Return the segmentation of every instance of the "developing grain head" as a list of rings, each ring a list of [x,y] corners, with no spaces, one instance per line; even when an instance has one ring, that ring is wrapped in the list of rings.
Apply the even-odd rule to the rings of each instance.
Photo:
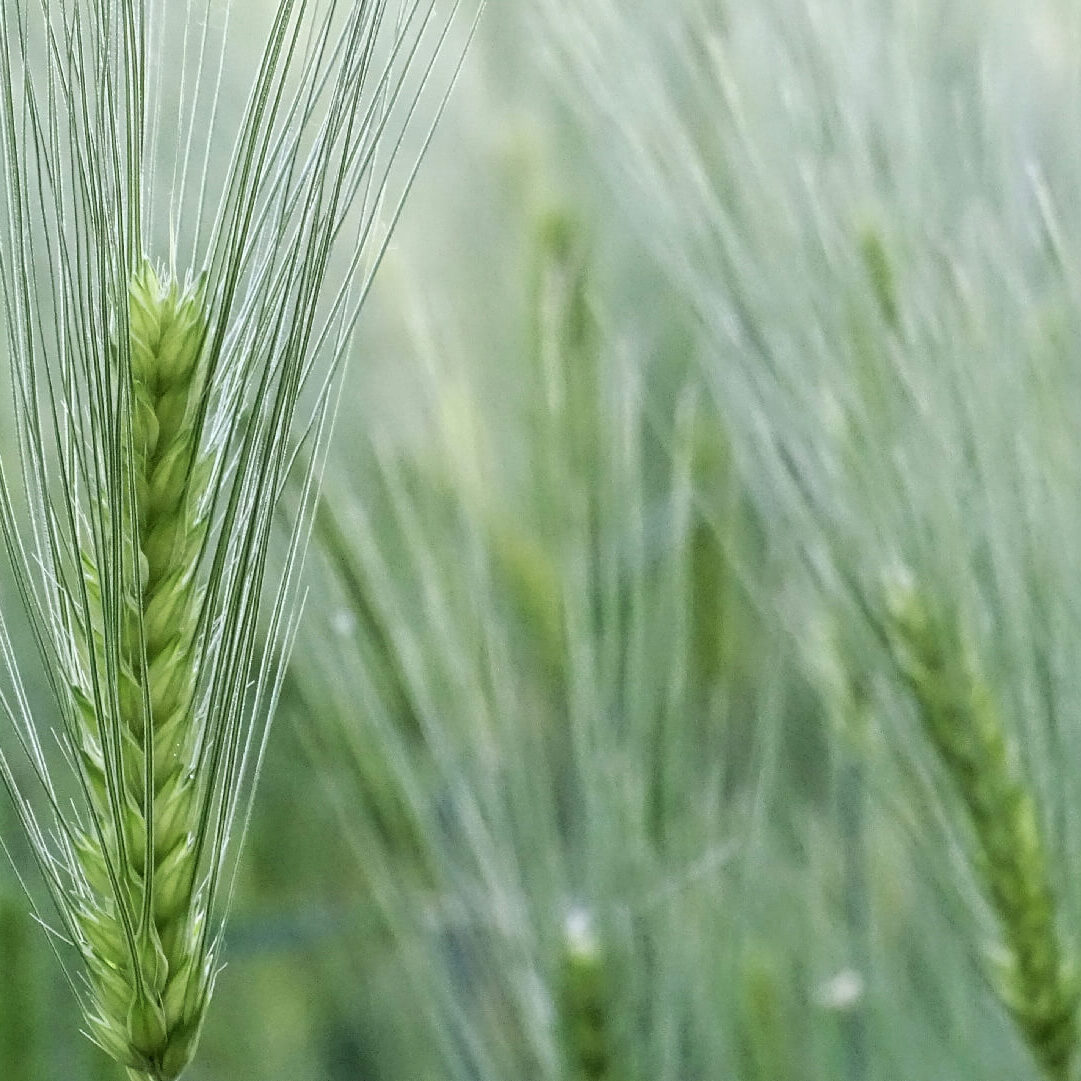
[[[916,589],[899,589],[889,598],[887,630],[895,662],[918,707],[925,731],[970,819],[971,856],[1001,926],[1003,959],[994,975],[997,989],[1046,1075],[1056,1081],[1068,1079],[1078,1040],[1078,980],[1057,926],[1056,907],[1047,854],[1029,782],[1011,755],[1006,730],[992,691],[982,678],[955,618],[939,614]]]
[[[158,0],[45,0],[41,5],[0,5],[0,285],[14,396],[15,459],[0,459],[0,531],[51,693],[51,703],[32,702],[21,681],[25,662],[0,617],[1,702],[36,783],[23,787],[0,747],[0,769],[58,913],[59,933],[82,962],[77,976],[90,1036],[136,1076],[166,1081],[179,1075],[193,1055],[216,973],[219,937],[238,845],[297,617],[297,574],[340,370],[386,231],[374,213],[388,191],[390,154],[413,119],[427,68],[411,85],[406,74],[442,48],[447,28],[428,0],[384,3],[287,0],[252,11],[267,36],[246,107],[231,131],[219,89],[224,70],[249,54],[232,46],[229,4],[220,23],[205,18],[201,3]],[[302,495],[285,530],[271,528],[280,494],[291,476]],[[232,154],[213,205],[222,138]]]
[[[118,1060],[155,1078],[174,1078],[189,1060],[197,1040],[214,975],[213,949],[206,937],[206,888],[200,889],[196,839],[200,829],[199,775],[196,754],[205,734],[206,713],[197,696],[199,665],[196,649],[203,596],[196,573],[207,524],[207,489],[212,458],[199,452],[195,423],[208,390],[200,360],[207,331],[202,293],[160,280],[148,262],[133,274],[128,301],[129,334],[124,385],[130,400],[130,440],[120,440],[133,479],[134,505],[108,514],[121,520],[120,563],[140,570],[124,580],[115,656],[115,699],[99,693],[94,674],[111,671],[99,574],[91,553],[83,552],[82,568],[91,604],[89,625],[73,619],[83,664],[73,673],[72,696],[81,706],[80,748],[90,785],[91,812],[95,827],[79,833],[76,853],[82,877],[78,915],[79,946],[88,971],[87,1017],[94,1038]],[[121,829],[110,811],[115,800],[124,815]]]

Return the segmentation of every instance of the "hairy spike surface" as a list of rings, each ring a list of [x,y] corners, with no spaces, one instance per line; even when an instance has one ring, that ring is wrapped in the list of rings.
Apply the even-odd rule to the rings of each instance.
[[[196,581],[197,562],[206,527],[206,456],[200,459],[196,421],[206,386],[199,361],[208,329],[200,290],[181,291],[176,281],[161,281],[147,261],[133,275],[129,292],[129,344],[117,357],[128,368],[131,409],[130,457],[135,506],[128,513],[120,559],[140,572],[125,578],[116,702],[102,702],[99,709],[116,717],[98,715],[90,672],[71,690],[83,705],[82,749],[89,769],[104,780],[93,792],[92,811],[98,828],[82,834],[77,849],[86,897],[80,921],[91,989],[88,1021],[98,1041],[129,1067],[163,1080],[177,1077],[195,1050],[213,975],[214,959],[202,933],[206,920],[206,892],[197,890],[196,836],[200,811],[194,761],[203,723],[196,702],[198,667],[195,643],[201,597]],[[98,633],[95,661],[99,672],[110,668],[107,634]],[[82,561],[90,594],[100,596],[99,576],[88,553]],[[100,604],[91,622],[103,633],[107,617]],[[122,769],[114,774],[108,761],[118,750]],[[122,828],[117,828],[113,806],[121,807]]]
[[[992,692],[980,676],[953,621],[937,618],[917,592],[904,589],[891,598],[889,632],[894,658],[918,705],[925,730],[968,812],[975,849],[974,863],[1000,923],[1005,954],[995,973],[997,989],[1046,1076],[1054,1081],[1069,1078],[1078,1040],[1079,982],[1056,924],[1056,906],[1046,850],[1030,785],[1010,757],[1007,735]]]

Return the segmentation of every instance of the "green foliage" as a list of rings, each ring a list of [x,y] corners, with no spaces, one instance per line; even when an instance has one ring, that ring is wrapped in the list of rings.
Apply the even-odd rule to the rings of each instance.
[[[400,1018],[439,1076],[493,1078],[523,1075],[558,1079],[709,1076],[717,1062],[735,1062],[737,1041],[681,980],[705,934],[720,924],[728,836],[752,811],[764,739],[755,732],[777,688],[766,657],[753,655],[752,635],[761,633],[743,589],[728,581],[737,552],[749,574],[764,573],[747,506],[736,496],[708,407],[678,375],[676,393],[647,390],[639,375],[680,361],[664,341],[627,359],[603,329],[603,286],[591,240],[571,213],[516,209],[530,243],[518,272],[527,289],[514,382],[522,389],[511,426],[485,425],[485,366],[435,355],[427,421],[437,446],[419,452],[372,434],[361,475],[331,477],[316,521],[312,611],[318,631],[300,641],[284,697],[331,787],[377,922],[387,929],[412,996],[428,1004],[430,1017]],[[355,953],[373,960],[386,948],[377,935],[358,931]],[[576,933],[582,912],[590,912],[588,936]]]
[[[128,1000],[178,967],[141,895],[117,905],[110,863],[139,889],[165,869],[153,835],[170,815],[209,850],[180,893],[206,920],[208,958],[228,958],[187,1081],[509,1081],[1006,1081],[1077,1076],[1074,944],[1081,921],[1081,668],[1077,667],[1079,502],[1078,249],[1076,12],[1063,2],[965,4],[539,0],[491,7],[383,276],[368,293],[396,202],[398,135],[458,73],[449,52],[420,92],[424,32],[472,28],[430,4],[47,2],[0,6],[1,275],[15,406],[0,426],[9,575],[0,585],[4,775],[32,844],[3,829],[26,885],[51,936],[0,912],[0,948],[20,1010],[4,1012],[4,1067],[31,1078],[114,1077],[67,1023],[72,1000],[49,957],[94,940],[111,958],[96,984],[70,972],[77,995],[115,993],[110,1030],[159,1054],[161,1032],[129,1031]],[[128,340],[131,280],[202,341],[194,384],[163,393],[146,375],[150,333]],[[144,737],[165,711],[221,734],[231,808],[196,817],[203,737],[177,758]],[[45,887],[85,885],[76,919],[49,921]],[[242,864],[216,858],[221,821],[238,837],[251,811],[251,846]],[[150,685],[168,657],[183,671],[156,709]],[[914,568],[919,589],[882,601],[898,565]],[[133,943],[109,932],[126,904]],[[335,397],[347,354],[362,361]],[[323,461],[332,413],[341,437]],[[219,874],[217,903],[196,885]]]

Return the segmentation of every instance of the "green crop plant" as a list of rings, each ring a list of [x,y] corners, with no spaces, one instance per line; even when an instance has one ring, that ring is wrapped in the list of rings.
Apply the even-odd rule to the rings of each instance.
[[[343,832],[370,893],[361,909],[389,930],[389,941],[356,931],[354,983],[388,948],[410,998],[426,1007],[399,1018],[408,1073],[456,1079],[528,1076],[553,1081],[708,1078],[739,1069],[740,1040],[717,1016],[737,977],[738,930],[712,936],[726,921],[732,836],[754,823],[760,758],[775,727],[783,670],[765,648],[759,655],[720,634],[757,625],[740,609],[762,571],[739,500],[699,499],[702,480],[726,481],[729,466],[677,334],[624,342],[609,325],[607,282],[586,217],[545,204],[513,208],[513,230],[526,249],[490,306],[515,309],[513,353],[480,356],[470,326],[414,338],[424,377],[420,445],[374,424],[331,472],[313,533],[311,636],[298,644],[284,699],[338,805]],[[406,302],[410,325],[424,329],[461,284],[451,281]],[[724,588],[723,610],[698,594],[708,583]],[[747,578],[729,581],[737,554]],[[472,343],[467,356],[452,346],[459,337]],[[488,377],[512,387],[494,396]]]
[[[457,12],[424,2],[335,4],[318,0],[281,0],[256,17],[261,42],[230,23],[231,5],[131,0],[47,2],[0,8],[0,293],[8,346],[17,455],[0,462],[0,531],[25,620],[5,611],[0,635],[5,682],[0,700],[15,740],[0,755],[0,769],[56,915],[35,899],[82,1003],[88,1035],[134,1077],[169,1081],[184,1072],[195,1051],[221,960],[221,931],[241,839],[298,614],[297,578],[340,376],[364,296],[413,171],[391,172],[404,132],[421,120],[420,97]],[[272,523],[290,478],[302,494],[281,534]],[[31,705],[26,679],[45,679],[49,710]],[[232,101],[223,87],[249,78],[246,104]],[[220,177],[221,141],[233,151]]]
[[[1068,46],[1080,29],[1075,8],[1054,0],[1033,5],[809,2],[635,4],[544,2],[533,23],[556,55],[553,84],[586,126],[595,168],[627,223],[699,320],[693,344],[738,470],[770,544],[790,538],[792,577],[765,620],[811,653],[809,629],[826,620],[843,628],[846,692],[823,692],[817,705],[834,720],[825,747],[835,767],[840,834],[826,840],[816,796],[786,832],[772,822],[766,840],[777,864],[813,865],[828,885],[820,898],[806,876],[801,895],[829,933],[791,947],[794,984],[822,958],[864,988],[838,1055],[823,1016],[812,1026],[799,1059],[813,1076],[1077,1076],[1074,944],[1081,917],[1077,886],[1081,793],[1076,781],[1081,687],[1076,677],[1081,574],[1073,540],[1078,530],[1078,325],[1081,165],[1075,135],[1081,75]],[[916,598],[884,606],[881,585],[900,566],[915,568]],[[809,769],[790,773],[787,804]]]
[[[1081,994],[1071,950],[1063,939],[1043,832],[1029,782],[1019,770],[992,691],[982,679],[955,620],[939,616],[917,592],[908,589],[890,598],[887,632],[897,666],[918,705],[924,728],[970,819],[974,861],[1000,923],[1003,945],[992,980],[1038,1062],[1053,1081],[1069,1079],[1078,1041],[1078,1007]]]

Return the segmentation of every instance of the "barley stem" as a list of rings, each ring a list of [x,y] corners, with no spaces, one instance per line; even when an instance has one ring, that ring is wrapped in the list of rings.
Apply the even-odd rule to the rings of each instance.
[[[564,1048],[570,1081],[611,1081],[614,1075],[610,979],[601,945],[597,938],[587,913],[578,909],[569,916],[566,925],[561,977],[560,1012]]]

